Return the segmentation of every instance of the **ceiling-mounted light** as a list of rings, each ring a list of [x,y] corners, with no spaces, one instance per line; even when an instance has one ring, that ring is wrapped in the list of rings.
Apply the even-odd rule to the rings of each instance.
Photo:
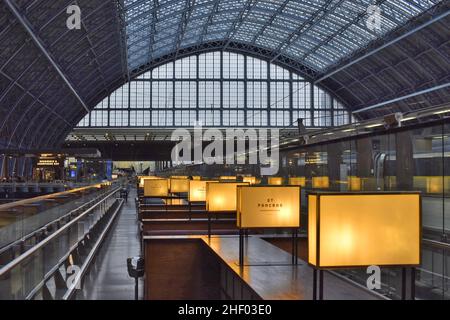
[[[446,109],[448,110],[444,110],[436,112],[433,114],[438,115],[448,113],[450,113],[450,109]]]
[[[379,123],[378,124],[374,124],[366,126],[365,128],[369,128],[367,129],[373,128],[380,127],[384,125]]]

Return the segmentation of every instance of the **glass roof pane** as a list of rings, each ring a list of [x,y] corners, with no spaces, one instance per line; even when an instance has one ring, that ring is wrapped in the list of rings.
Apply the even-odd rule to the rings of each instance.
[[[392,30],[405,24],[411,19],[434,6],[442,0],[385,0],[379,7],[381,18],[380,29],[368,28],[369,8],[374,2],[370,0],[289,0],[283,1],[261,0],[257,1],[247,0],[199,0],[195,1],[175,0],[124,0],[126,27],[128,46],[128,62],[131,71],[163,54],[182,48],[204,44],[211,41],[235,41],[275,51],[292,58],[318,72],[322,72],[378,38],[383,36]]]

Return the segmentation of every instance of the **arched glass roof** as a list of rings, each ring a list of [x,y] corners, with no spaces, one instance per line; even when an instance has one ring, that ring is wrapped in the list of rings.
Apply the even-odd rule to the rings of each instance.
[[[243,43],[270,50],[293,59],[316,72],[322,72],[392,30],[403,25],[413,18],[441,1],[435,0],[275,0],[125,0],[124,4],[128,47],[128,63],[130,71],[165,55],[196,45],[211,42],[225,42],[226,46],[231,42]],[[374,27],[371,19],[376,11],[380,13],[381,25]],[[379,7],[379,11],[368,9],[375,4]]]
[[[450,69],[449,44],[450,2],[435,0],[192,0],[85,0],[81,1],[27,0],[2,0],[0,4],[0,149],[15,149],[51,148],[59,145],[83,117],[118,88],[157,67],[184,57],[215,51],[230,52],[247,55],[281,66],[326,90],[362,120],[393,113],[443,106],[449,103],[450,86],[449,79]],[[67,6],[75,3],[81,8],[82,23],[80,31],[67,29]],[[381,20],[380,29],[369,28],[370,5],[378,5]]]

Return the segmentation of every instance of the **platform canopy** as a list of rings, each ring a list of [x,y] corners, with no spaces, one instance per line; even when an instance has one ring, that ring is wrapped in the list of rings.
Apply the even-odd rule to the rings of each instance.
[[[448,1],[430,0],[181,0],[33,0],[3,0],[0,4],[0,148],[22,149],[58,147],[78,122],[102,100],[126,82],[161,64],[186,56],[203,52],[221,50],[248,54],[271,62],[296,72],[320,86],[338,99],[359,118],[364,119],[398,111],[405,111],[441,105],[450,102],[449,76],[450,72],[450,5]],[[66,23],[68,16],[67,7],[75,4],[81,8],[81,30],[69,30]],[[379,28],[373,17],[381,17]]]

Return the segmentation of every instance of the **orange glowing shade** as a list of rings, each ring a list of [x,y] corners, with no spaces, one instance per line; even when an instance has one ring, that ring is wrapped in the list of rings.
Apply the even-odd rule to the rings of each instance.
[[[268,185],[283,185],[284,181],[284,178],[280,177],[269,177],[268,180]]]
[[[353,191],[361,191],[362,183],[361,178],[354,176],[349,176],[348,179],[347,184],[348,182],[348,190]]]
[[[251,185],[252,185],[256,184],[257,180],[256,177],[248,176],[244,177],[243,178],[243,182],[248,183]]]
[[[380,193],[374,194],[354,193],[334,194],[318,193],[308,195],[308,240],[309,256],[308,260],[311,265],[322,268],[347,267],[360,267],[373,265],[384,266],[416,266],[420,264],[421,213],[420,194],[416,193]]]
[[[242,185],[249,185],[246,183],[237,183],[207,182],[206,189],[206,207],[207,211],[212,212],[231,212],[236,211],[236,202],[237,186]]]
[[[313,177],[312,180],[312,187],[316,189],[328,189],[330,184],[329,183],[329,177],[325,176],[321,177]]]
[[[414,188],[419,190],[423,190],[430,194],[437,194],[442,193],[446,190],[450,190],[450,177],[446,176],[414,176],[413,181]]]
[[[190,180],[185,179],[181,179],[171,178],[170,181],[170,192],[173,193],[185,193],[189,192],[189,184]]]
[[[170,179],[189,179],[189,177],[187,176],[170,176]]]
[[[304,177],[290,177],[289,180],[289,185],[295,186],[299,186],[304,187],[306,186],[306,178]]]
[[[206,201],[206,185],[208,182],[212,183],[218,181],[209,181],[191,180],[189,186],[189,202],[202,202]]]
[[[220,176],[219,179],[219,181],[223,182],[230,181],[236,181],[237,179],[237,177],[235,176]]]
[[[164,197],[168,196],[169,190],[169,186],[168,179],[145,179],[144,182],[144,196],[149,197]]]
[[[300,227],[300,186],[286,186],[281,187],[271,186],[265,187],[239,186],[237,189],[237,226],[240,228],[296,228]]]
[[[159,177],[153,176],[141,176],[137,177],[139,178],[139,187],[142,188],[144,187],[144,180],[149,179],[160,179]]]

